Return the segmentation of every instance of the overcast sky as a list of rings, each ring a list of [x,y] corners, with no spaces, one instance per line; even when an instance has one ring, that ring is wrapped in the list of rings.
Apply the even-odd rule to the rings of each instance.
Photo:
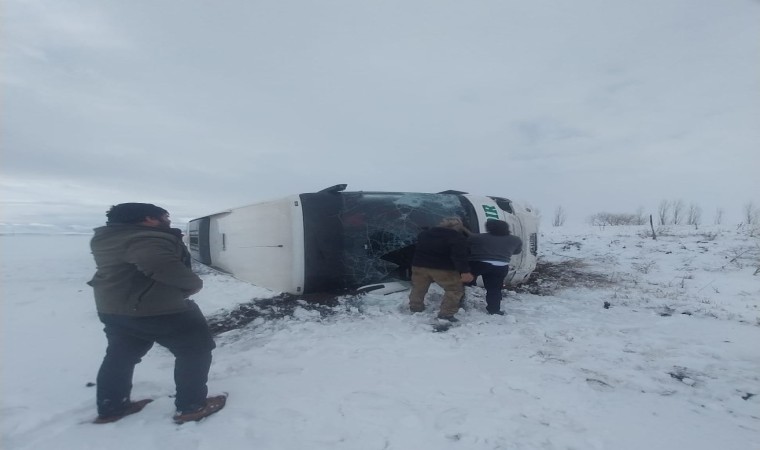
[[[633,212],[640,207],[653,214],[662,199],[679,199],[702,206],[704,223],[712,223],[716,208],[724,208],[727,220],[739,221],[742,206],[751,201],[760,208],[760,2],[749,0],[467,0],[200,1],[3,0],[2,12],[2,131],[1,223],[98,226],[110,205],[129,201],[152,202],[169,209],[176,222],[233,207],[347,183],[350,189],[434,192],[449,189],[506,197],[539,207],[547,226],[558,204],[566,209],[569,223],[582,221],[595,212]]]

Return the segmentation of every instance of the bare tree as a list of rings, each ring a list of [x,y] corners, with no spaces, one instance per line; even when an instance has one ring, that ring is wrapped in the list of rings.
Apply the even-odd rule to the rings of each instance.
[[[752,201],[750,201],[744,205],[744,219],[747,225],[751,225],[760,221],[760,210],[757,209]]]
[[[658,210],[659,225],[666,225],[667,223],[668,217],[670,213],[671,206],[671,202],[667,200],[662,200],[659,205]]]
[[[716,212],[714,218],[714,224],[718,225],[722,224],[724,212],[724,209],[720,207],[716,209]]]
[[[553,223],[551,224],[555,227],[558,227],[564,225],[566,218],[566,214],[564,208],[560,205],[555,209]]]
[[[689,206],[687,216],[687,224],[692,226],[698,227],[701,222],[702,208],[693,202]]]
[[[678,226],[683,218],[684,202],[681,198],[672,202],[672,223]]]

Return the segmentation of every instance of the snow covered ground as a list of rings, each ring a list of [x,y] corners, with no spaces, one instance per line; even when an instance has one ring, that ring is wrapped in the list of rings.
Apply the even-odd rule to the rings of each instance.
[[[0,237],[2,261],[2,399],[0,403],[1,449],[298,449],[579,449],[700,449],[749,450],[760,447],[760,229],[669,227],[653,241],[644,227],[545,228],[540,236],[541,268],[539,279],[529,288],[508,292],[505,318],[485,315],[482,288],[468,290],[467,309],[458,313],[462,323],[444,332],[432,332],[440,291],[430,292],[427,312],[411,315],[405,309],[405,293],[341,298],[338,306],[317,308],[291,299],[279,313],[271,305],[274,293],[208,270],[201,270],[207,287],[195,297],[208,317],[222,318],[237,306],[258,298],[263,315],[244,327],[220,334],[210,377],[210,392],[230,392],[226,409],[200,423],[173,425],[173,360],[166,350],[156,346],[136,369],[133,398],[156,398],[143,412],[110,425],[94,425],[94,378],[106,345],[86,281],[94,271],[86,235],[8,235]]]

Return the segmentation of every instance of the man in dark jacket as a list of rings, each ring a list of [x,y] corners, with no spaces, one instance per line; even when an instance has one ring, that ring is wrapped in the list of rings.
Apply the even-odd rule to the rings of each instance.
[[[469,259],[474,277],[482,276],[484,286],[486,290],[487,312],[491,314],[505,315],[501,309],[502,291],[504,281],[509,269],[509,263],[512,255],[522,253],[522,240],[518,237],[510,234],[508,224],[500,220],[488,219],[486,223],[487,233],[470,235],[468,239],[469,247]]]
[[[412,263],[412,287],[409,297],[411,312],[422,312],[425,308],[424,299],[430,285],[434,282],[440,285],[445,291],[438,317],[452,322],[457,320],[454,316],[459,309],[460,301],[464,294],[463,283],[469,283],[473,279],[468,265],[467,254],[467,241],[465,235],[465,228],[460,218],[446,218],[437,226],[421,232],[418,236]]]
[[[112,206],[107,213],[107,226],[97,228],[90,244],[97,268],[95,275],[88,284],[93,287],[96,307],[108,341],[108,347],[97,377],[97,399],[98,417],[94,423],[109,423],[142,410],[151,400],[130,401],[134,367],[156,342],[165,347],[175,355],[176,412],[174,419],[176,423],[198,420],[220,410],[225,405],[226,395],[208,397],[207,380],[211,362],[211,351],[215,345],[206,321],[198,306],[187,298],[203,289],[203,281],[190,269],[190,255],[182,240],[182,231],[171,227],[168,211],[155,205],[142,203],[126,203]]]

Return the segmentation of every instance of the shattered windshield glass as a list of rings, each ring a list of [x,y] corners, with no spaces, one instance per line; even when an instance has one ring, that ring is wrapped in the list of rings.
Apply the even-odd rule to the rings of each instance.
[[[463,197],[453,194],[393,193],[378,193],[346,192],[342,194],[343,204],[340,219],[343,229],[345,276],[347,285],[358,286],[375,283],[391,279],[408,279],[417,235],[424,229],[437,225],[443,218],[455,216],[462,218],[465,224],[471,229],[477,225],[474,221],[475,213]]]

